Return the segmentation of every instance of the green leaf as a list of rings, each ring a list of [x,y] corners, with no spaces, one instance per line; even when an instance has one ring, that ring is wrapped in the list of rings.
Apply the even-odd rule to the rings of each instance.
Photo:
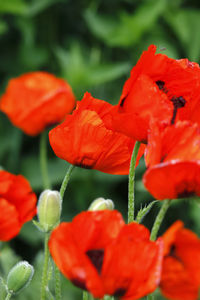
[[[198,28],[200,27],[200,12],[199,10],[187,9],[188,10],[184,9],[180,10],[180,9],[175,12],[173,10],[172,12],[165,15],[165,18],[178,38],[182,44],[183,48],[185,49],[186,53],[190,60],[194,61],[198,61],[199,59],[200,45],[200,37],[199,33],[197,29]]]
[[[72,86],[74,89],[77,88],[81,89],[93,86],[102,84],[106,82],[114,80],[127,73],[129,69],[129,65],[127,62],[115,63],[107,63],[102,60],[100,50],[92,48],[88,56],[88,50],[84,49],[80,44],[74,43],[68,51],[58,47],[55,51],[57,59],[61,69],[62,75]]]
[[[108,45],[112,47],[116,46],[123,47],[128,47],[131,45],[135,44],[140,40],[144,33],[150,32],[153,26],[157,20],[159,16],[161,16],[165,9],[167,4],[166,0],[162,0],[158,1],[150,0],[152,1],[144,1],[143,5],[139,6],[137,10],[133,14],[129,14],[121,11],[117,21],[116,18],[111,19],[111,17],[101,16],[93,9],[87,9],[84,16],[90,30],[97,36],[101,39]]]
[[[8,26],[6,22],[2,20],[0,20],[0,35],[1,35],[7,32],[8,28]]]
[[[65,2],[66,4],[66,0],[32,0],[31,4],[29,5],[27,13],[29,17],[32,17],[40,13],[48,8],[53,5],[60,2]]]
[[[21,168],[20,173],[26,177],[30,182],[31,186],[32,187],[34,191],[39,190],[43,190],[43,183],[40,168],[39,160],[37,156],[31,155],[33,156],[23,157],[23,160],[21,164]],[[60,159],[56,157],[52,158],[54,159],[49,159],[48,162],[48,170],[51,184],[53,185],[57,185],[61,184],[67,169],[68,164],[63,160]]]
[[[31,2],[27,3],[26,1],[22,0],[0,0],[0,13],[5,13],[17,15],[22,15],[28,17],[32,17],[40,13],[52,5],[61,2],[66,2],[66,0],[32,0]]]
[[[27,11],[28,6],[25,1],[21,0],[0,0],[0,13],[4,13],[17,14],[22,15],[26,13]]]
[[[41,231],[44,232],[44,230],[42,226],[41,226],[39,222],[38,222],[33,219],[32,221],[36,228]]]
[[[143,208],[141,208],[138,212],[136,219],[136,222],[141,223],[142,221],[142,220],[150,210],[157,201],[158,203],[158,200],[154,200],[156,201],[153,201],[149,204]]]
[[[13,250],[6,246],[2,250],[1,248],[0,262],[2,274],[7,276],[7,273],[8,275],[10,269],[20,260],[19,256],[17,256]]]
[[[28,222],[24,224],[20,232],[19,238],[26,241],[28,243],[32,246],[38,246],[44,238],[44,234],[40,228],[39,229],[36,229],[38,221],[32,220],[35,225],[34,227],[32,223],[33,222]]]
[[[0,300],[4,300],[6,297],[7,292],[6,289],[6,285],[2,278],[0,278]]]

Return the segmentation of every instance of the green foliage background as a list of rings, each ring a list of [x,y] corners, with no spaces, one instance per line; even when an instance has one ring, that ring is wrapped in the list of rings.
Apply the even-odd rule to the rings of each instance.
[[[163,53],[173,58],[181,58],[186,57],[190,60],[200,62],[200,3],[196,0],[83,0],[76,1],[68,0],[0,0],[0,74],[1,82],[0,91],[3,93],[9,79],[29,71],[42,70],[48,71],[67,80],[71,84],[77,99],[81,99],[85,91],[91,92],[95,97],[106,100],[114,104],[118,103],[124,82],[129,75],[129,71],[138,59],[142,51],[146,49],[151,44],[156,44],[158,49],[167,48]],[[93,199],[101,196],[114,200],[116,207],[123,213],[125,218],[127,214],[127,176],[114,176],[105,174],[92,170],[86,170],[75,168],[65,195],[62,220],[70,220],[82,210],[86,210]],[[38,195],[43,190],[38,157],[39,149],[39,137],[32,138],[24,135],[19,129],[13,127],[5,115],[0,114],[0,165],[5,169],[16,174],[20,173],[28,178],[34,190]],[[42,258],[42,246],[43,236],[30,222],[24,226],[19,236],[14,239],[9,243],[0,243],[0,273],[5,278],[11,266],[20,259],[25,259],[32,263],[36,268],[34,279],[30,286],[19,295],[12,298],[17,300],[38,299],[39,294]],[[179,201],[175,200],[169,211],[161,229],[161,233],[177,219],[183,220],[187,226],[197,233],[200,233],[200,206],[192,201]],[[55,189],[59,189],[61,183],[68,166],[67,163],[55,157],[49,145],[48,148],[50,178]],[[136,183],[137,209],[150,202],[152,198],[144,188],[141,180],[145,167],[143,161],[137,169]],[[81,292],[72,286],[66,279],[62,277],[63,300],[72,299],[81,299]],[[151,228],[159,207],[158,202],[144,220],[144,224]],[[0,300],[4,300],[4,293],[0,282]],[[164,299],[157,293],[156,299]]]

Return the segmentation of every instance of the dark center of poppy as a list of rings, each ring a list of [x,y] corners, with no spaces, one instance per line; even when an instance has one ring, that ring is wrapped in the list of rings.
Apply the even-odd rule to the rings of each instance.
[[[174,244],[173,243],[170,249],[170,251],[168,255],[174,257],[176,257],[175,249],[176,251],[176,249]]]
[[[87,165],[83,163],[79,163],[81,164],[75,164],[76,167],[78,167],[86,169],[92,169],[92,166]]]
[[[176,113],[177,115],[178,108],[184,107],[186,103],[186,100],[181,96],[179,97],[173,97],[169,100],[173,102],[174,108],[173,115],[171,120],[171,124],[174,124],[176,117]]]
[[[120,103],[120,107],[123,107],[125,101],[127,97],[127,95],[123,97]]]
[[[182,259],[177,255],[176,251],[176,247],[173,243],[170,248],[170,250],[167,256],[173,257],[175,259],[181,263],[183,263]]]
[[[179,108],[181,108],[185,106],[186,102],[186,101],[182,96],[176,97],[177,96],[172,96],[171,98],[170,96],[170,101],[173,103],[174,107],[173,113],[171,121],[171,124],[174,124],[175,122],[176,117],[178,109]],[[159,80],[155,82],[160,90],[162,90],[165,94],[169,94],[167,93],[169,92],[165,86],[165,82],[160,80]]]
[[[75,279],[71,279],[71,282],[76,286],[82,289],[87,291],[87,289],[85,284],[86,283],[78,279],[74,278]]]
[[[122,288],[120,288],[116,290],[113,295],[115,297],[123,297],[125,295],[126,291],[126,289]]]
[[[155,82],[160,90],[164,90],[165,89],[164,86],[165,86],[165,82],[163,81],[159,80]]]
[[[178,198],[186,198],[193,197],[197,196],[195,192],[193,191],[184,190],[184,191],[178,194]]]
[[[104,251],[103,249],[96,249],[94,250],[88,250],[86,253],[86,254],[89,258],[92,263],[97,270],[99,274],[101,273],[102,265],[103,265]]]

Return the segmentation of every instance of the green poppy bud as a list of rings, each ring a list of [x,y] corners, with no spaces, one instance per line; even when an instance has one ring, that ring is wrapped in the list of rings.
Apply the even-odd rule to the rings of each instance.
[[[92,211],[103,210],[112,210],[114,209],[114,205],[113,201],[109,199],[105,199],[101,197],[100,197],[96,199],[95,199],[91,204],[88,210]]]
[[[7,288],[10,293],[16,293],[27,286],[30,282],[32,278],[34,273],[34,269],[32,265],[31,265],[26,261],[22,261],[18,263],[10,270],[10,271],[7,278]]]
[[[56,191],[47,190],[43,191],[39,198],[39,200],[37,208],[37,212],[39,223],[39,227],[40,227],[42,231],[47,232],[51,231],[53,228],[57,226],[60,220],[61,211],[62,207],[62,200],[59,192],[57,191]]]

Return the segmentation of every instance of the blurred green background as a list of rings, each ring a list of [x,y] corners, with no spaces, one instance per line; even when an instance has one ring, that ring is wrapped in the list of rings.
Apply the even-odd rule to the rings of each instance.
[[[200,62],[200,2],[193,0],[86,0],[73,1],[69,0],[0,0],[0,75],[1,81],[0,92],[3,93],[9,79],[30,71],[45,70],[65,79],[70,83],[77,98],[80,99],[87,90],[95,97],[106,100],[114,104],[118,103],[124,82],[129,77],[129,72],[143,51],[151,44],[156,44],[158,49],[167,48],[162,52],[173,58],[182,58],[186,57],[190,60]],[[127,188],[128,180],[127,176],[116,176],[104,174],[94,170],[85,170],[76,168],[73,173],[65,195],[62,220],[69,220],[81,211],[87,209],[92,200],[100,196],[114,200],[117,209],[121,211],[126,219],[127,213]],[[34,190],[38,195],[43,190],[38,157],[39,149],[39,137],[32,138],[24,135],[21,131],[13,127],[5,115],[0,113],[0,165],[5,169],[16,174],[20,173],[28,178]],[[41,272],[43,235],[30,222],[23,227],[19,236],[14,239],[9,243],[0,243],[0,273],[5,278],[11,266],[20,259],[25,259],[37,267],[33,282],[22,294],[12,298],[19,300],[29,300],[38,299]],[[174,201],[161,228],[161,233],[177,219],[183,220],[187,227],[198,233],[200,232],[200,206],[192,201]],[[51,181],[55,189],[59,189],[61,183],[68,166],[67,163],[55,157],[49,145],[48,147],[49,167]],[[141,179],[145,169],[143,160],[137,169],[136,184],[137,209],[153,200],[144,188]],[[66,279],[62,278],[63,300],[71,300],[81,299],[81,291],[72,286]],[[144,220],[144,224],[151,227],[159,208],[158,202]],[[1,289],[0,300],[4,300],[4,293]],[[164,299],[157,293],[156,299]]]

